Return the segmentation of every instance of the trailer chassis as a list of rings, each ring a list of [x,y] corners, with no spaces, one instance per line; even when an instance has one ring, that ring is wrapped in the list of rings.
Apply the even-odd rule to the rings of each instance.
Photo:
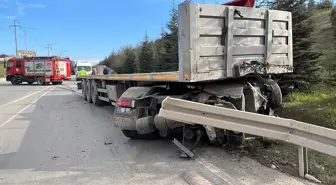
[[[168,137],[177,134],[182,134],[184,139],[191,140],[195,140],[200,132],[205,133],[210,143],[217,144],[227,144],[239,145],[244,142],[245,134],[201,125],[191,125],[166,119],[158,116],[162,101],[168,96],[191,101],[245,111],[269,115],[273,115],[273,110],[281,106],[282,100],[282,96],[280,88],[276,82],[266,76],[254,76],[220,81],[196,83],[170,82],[128,81],[103,80],[92,77],[86,77],[81,79],[77,85],[78,89],[82,89],[82,93],[85,100],[98,106],[111,105],[115,106],[113,123],[116,127],[121,129],[124,135],[132,139],[153,139],[159,137]]]

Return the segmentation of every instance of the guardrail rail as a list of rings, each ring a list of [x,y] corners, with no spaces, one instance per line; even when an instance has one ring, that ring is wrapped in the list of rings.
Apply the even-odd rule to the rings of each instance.
[[[158,115],[167,119],[183,122],[187,124],[195,124],[206,125],[218,128],[236,131],[269,138],[280,140],[290,143],[295,144],[299,146],[298,155],[299,153],[299,176],[304,177],[308,172],[308,159],[307,148],[321,152],[336,157],[336,130],[310,124],[294,120],[264,115],[209,105],[175,98],[167,97],[162,103],[162,107]]]

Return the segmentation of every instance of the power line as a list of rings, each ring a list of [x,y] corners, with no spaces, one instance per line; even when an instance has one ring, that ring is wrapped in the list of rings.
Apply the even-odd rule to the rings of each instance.
[[[47,44],[47,47],[46,47],[48,50],[48,56],[50,56],[50,51],[52,51],[52,46],[56,44]]]
[[[14,24],[9,26],[10,28],[14,27],[15,42],[16,52],[16,57],[18,57],[18,46],[17,37],[17,33],[16,29],[17,27],[21,28],[21,26],[16,24],[20,22],[18,20],[14,20]]]
[[[24,27],[24,31],[25,43],[25,50],[27,53],[27,29],[35,29],[33,28]]]
[[[62,57],[62,53],[63,54],[69,51],[65,50],[60,52],[60,57]]]

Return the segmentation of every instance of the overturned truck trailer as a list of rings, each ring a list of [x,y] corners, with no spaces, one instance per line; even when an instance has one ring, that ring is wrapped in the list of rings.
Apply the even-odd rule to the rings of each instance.
[[[79,89],[82,89],[85,100],[96,105],[111,104],[115,106],[113,121],[116,127],[120,128],[126,137],[133,138],[152,138],[157,136],[166,137],[171,134],[183,132],[185,139],[193,139],[201,133],[205,133],[212,143],[221,143],[225,142],[241,144],[244,140],[244,133],[195,124],[191,125],[169,120],[158,116],[162,101],[168,96],[185,100],[257,113],[271,115],[274,109],[282,105],[282,96],[281,91],[276,81],[271,78],[275,74],[289,73],[293,72],[292,41],[292,24],[290,12],[251,8],[251,4],[235,1],[224,5],[202,4],[187,2],[180,4],[178,8],[179,38],[179,72],[121,74],[88,76],[79,78]]]

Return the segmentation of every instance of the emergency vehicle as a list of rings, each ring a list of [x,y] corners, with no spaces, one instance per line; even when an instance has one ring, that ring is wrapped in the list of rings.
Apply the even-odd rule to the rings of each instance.
[[[55,85],[58,84],[62,84],[63,80],[69,80],[71,77],[71,60],[68,58],[61,58],[54,56],[50,57],[33,57],[15,58],[11,58],[5,62],[6,74],[6,81],[10,81],[13,85],[17,85],[27,81],[28,84],[32,84],[35,82],[40,85],[46,85],[51,83]]]

